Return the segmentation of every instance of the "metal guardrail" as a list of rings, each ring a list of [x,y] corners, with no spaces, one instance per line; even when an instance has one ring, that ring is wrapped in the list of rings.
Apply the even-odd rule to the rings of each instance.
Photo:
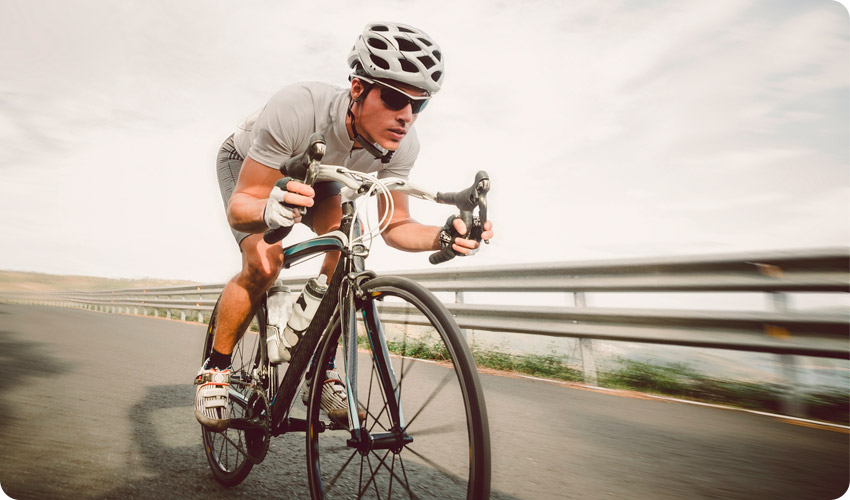
[[[846,314],[816,314],[793,311],[789,305],[788,294],[806,292],[837,294],[850,293],[850,248],[732,254],[724,255],[538,264],[386,273],[408,277],[437,292],[455,292],[455,304],[447,304],[462,328],[579,338],[586,381],[596,384],[596,370],[591,347],[594,339],[745,350],[779,354],[789,380],[794,378],[796,355],[850,359],[850,316]],[[95,292],[16,293],[0,292],[0,301],[60,305],[110,312],[142,314],[179,311],[181,319],[186,319],[186,310],[197,313],[199,322],[212,309],[225,284],[202,285]],[[588,307],[586,295],[609,292],[759,292],[769,294],[773,310],[764,312],[655,310]],[[572,295],[575,306],[549,307],[502,306],[463,304],[466,292],[564,292]],[[297,292],[309,277],[303,276],[282,280]]]

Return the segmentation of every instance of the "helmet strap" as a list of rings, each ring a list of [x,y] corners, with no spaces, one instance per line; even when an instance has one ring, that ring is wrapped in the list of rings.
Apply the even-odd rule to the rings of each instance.
[[[366,96],[371,88],[367,87],[357,98],[350,101],[347,111],[347,115],[351,118],[351,123],[354,137],[353,140],[359,144],[376,159],[380,159],[383,164],[389,163],[395,151],[386,150],[379,145],[371,143],[359,134],[356,127],[356,119],[352,109],[354,103],[359,101]]]

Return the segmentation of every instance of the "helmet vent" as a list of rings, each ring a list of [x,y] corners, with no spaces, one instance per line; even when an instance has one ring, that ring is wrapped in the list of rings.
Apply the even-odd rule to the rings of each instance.
[[[415,43],[407,39],[403,38],[396,38],[396,42],[398,43],[399,50],[405,52],[417,52],[421,50],[419,46]]]
[[[374,64],[379,67],[387,71],[390,67],[389,63],[385,60],[384,59],[374,55],[375,54],[370,54],[370,58],[373,63]]]
[[[367,41],[368,45],[374,48],[381,50],[385,50],[389,47],[388,46],[384,41],[377,38],[368,38]]]
[[[429,40],[423,38],[419,38],[419,41],[424,44],[424,45],[429,47],[433,45],[432,44]]]
[[[398,31],[408,33],[416,33],[416,32],[410,29],[403,26],[399,26],[397,27]]]
[[[431,77],[433,81],[438,82],[442,76],[442,71],[437,71],[432,74]]]
[[[416,65],[411,62],[408,60],[399,60],[402,70],[411,73],[417,73],[420,71],[419,70]]]
[[[389,28],[385,26],[381,25],[375,25],[377,26],[372,26],[371,29],[372,31],[385,32],[389,31]]]
[[[429,69],[435,65],[436,63],[431,57],[427,56],[422,56],[417,59],[426,67],[424,68]]]
[[[438,50],[434,50],[433,53],[434,57],[439,61],[441,60],[441,52]]]

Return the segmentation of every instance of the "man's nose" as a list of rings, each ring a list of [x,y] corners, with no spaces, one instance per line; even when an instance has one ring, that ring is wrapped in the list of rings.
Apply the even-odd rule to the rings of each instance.
[[[410,123],[413,119],[414,115],[412,111],[412,107],[411,103],[407,103],[403,108],[398,111],[397,119],[401,122],[406,123]]]

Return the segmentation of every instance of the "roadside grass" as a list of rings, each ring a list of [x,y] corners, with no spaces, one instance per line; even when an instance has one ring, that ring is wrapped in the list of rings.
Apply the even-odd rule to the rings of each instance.
[[[740,381],[709,377],[682,363],[654,364],[619,358],[615,370],[599,373],[599,385],[603,387],[629,390],[773,413],[780,413],[785,390],[780,385]],[[478,366],[503,371],[559,380],[579,382],[583,380],[583,371],[567,365],[567,358],[553,350],[548,354],[533,354],[521,355],[509,353],[502,347],[484,347],[473,343],[471,350]],[[809,418],[846,425],[850,422],[850,393],[833,390],[825,390],[807,394],[804,399]],[[448,353],[441,343],[430,338],[387,341],[388,348],[391,353],[435,361],[445,361],[449,359]],[[368,340],[359,336],[360,347],[368,348]]]
[[[631,360],[620,359],[618,368],[610,372],[600,373],[599,384],[604,387],[626,389],[703,402],[727,405],[751,410],[780,413],[783,399],[786,393],[783,387],[775,384],[747,382],[710,377],[698,372],[689,366],[681,363],[663,364],[653,364]],[[806,394],[804,401],[809,418],[846,425],[850,422],[850,393],[833,389],[814,392]]]
[[[529,375],[569,381],[580,381],[583,377],[581,371],[567,365],[565,356],[558,355],[554,350],[545,355],[534,354],[520,355],[509,353],[502,348],[485,348],[473,343],[471,350],[477,366],[503,371],[511,371]],[[388,340],[387,345],[390,353],[435,361],[446,361],[450,359],[449,353],[442,343],[428,337],[402,340]],[[358,340],[360,347],[369,348],[367,339],[361,335]]]

